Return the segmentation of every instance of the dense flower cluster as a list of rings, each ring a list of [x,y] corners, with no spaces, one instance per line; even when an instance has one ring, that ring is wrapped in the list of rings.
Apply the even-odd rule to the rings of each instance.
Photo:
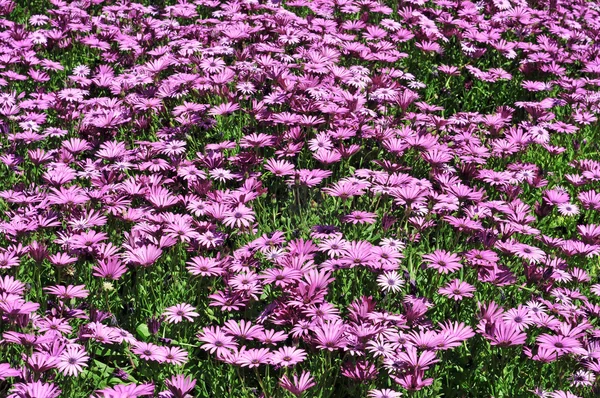
[[[597,120],[600,109],[600,6],[583,0],[431,0],[292,0],[284,2],[255,0],[152,2],[85,0],[54,0],[26,9],[12,0],[0,0],[0,213],[0,395],[17,398],[161,396],[175,398],[198,396],[340,396],[398,397],[418,391],[425,396],[513,396],[568,397],[591,396],[600,392],[600,287],[598,271],[600,248],[600,135]]]

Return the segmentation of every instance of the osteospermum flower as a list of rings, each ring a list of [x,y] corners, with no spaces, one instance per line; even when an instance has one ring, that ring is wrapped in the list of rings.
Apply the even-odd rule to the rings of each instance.
[[[395,347],[393,343],[387,342],[381,337],[377,339],[369,341],[367,344],[366,349],[375,356],[379,356],[388,357],[395,355]]]
[[[87,367],[87,362],[89,358],[85,350],[82,346],[67,346],[67,348],[61,353],[59,357],[59,361],[57,367],[62,373],[68,376],[76,376],[83,371],[83,367]]]
[[[225,213],[225,216],[223,220],[223,223],[228,226],[238,228],[242,227],[246,228],[250,226],[250,223],[254,222],[255,218],[253,210],[247,207],[240,203],[237,207],[230,211]]]
[[[102,259],[98,260],[98,264],[92,268],[93,272],[92,274],[95,276],[108,279],[117,280],[121,278],[127,271],[127,267],[121,262],[121,260],[115,257],[109,257],[111,258]]]
[[[85,289],[85,285],[78,285],[76,286],[72,285],[64,286],[56,285],[58,286],[47,287],[43,289],[50,294],[55,295],[62,299],[85,298],[89,295],[89,290]]]
[[[164,362],[175,365],[182,365],[186,363],[188,359],[188,353],[184,350],[178,347],[173,346],[171,347],[164,347],[162,355],[164,359]]]
[[[502,318],[505,322],[514,323],[521,330],[527,329],[534,321],[530,314],[530,308],[520,305],[519,307],[507,310],[504,314]]]
[[[405,247],[405,243],[399,240],[391,238],[385,238],[381,240],[380,245],[380,246],[385,247],[393,248],[399,251],[402,251]]]
[[[186,397],[194,388],[196,384],[196,379],[186,376],[180,374],[173,376],[169,379],[165,380],[165,384],[171,394],[175,397]]]
[[[403,285],[404,285],[404,281],[400,275],[395,271],[389,271],[385,272],[377,278],[378,285],[380,286],[383,291],[387,291],[396,292],[400,291]]]
[[[344,333],[346,329],[346,325],[340,320],[337,319],[329,322],[324,322],[316,328],[314,330],[315,338],[318,348],[325,350],[333,351],[339,348],[343,348],[347,343]]]
[[[68,102],[77,102],[82,101],[85,95],[88,93],[84,90],[73,88],[67,88],[62,90],[58,93],[58,97]]]
[[[259,366],[262,364],[268,364],[272,357],[270,350],[267,348],[259,348],[257,349],[249,349],[244,351],[241,355],[239,360],[239,364],[244,367],[254,368]]]
[[[34,382],[26,383],[16,383],[11,390],[12,394],[8,397],[13,398],[30,397],[51,398],[55,398],[60,397],[61,391],[55,384],[51,383],[46,383],[39,381]]]
[[[149,244],[138,247],[131,248],[125,253],[123,257],[128,261],[134,264],[142,266],[147,267],[151,265],[160,257],[162,253],[162,249],[153,244]]]
[[[6,269],[14,267],[17,267],[20,263],[18,256],[17,256],[13,253],[9,251],[3,251],[5,252],[0,252],[0,269]]]
[[[140,385],[134,384],[118,384],[112,387],[108,387],[101,390],[97,390],[96,393],[99,397],[105,398],[124,397],[131,397],[152,396],[154,392],[154,384],[150,383],[145,383]]]
[[[374,213],[362,211],[354,211],[349,214],[343,217],[343,221],[348,223],[357,224],[372,224],[376,222],[377,215]]]
[[[510,323],[499,321],[492,326],[492,330],[491,334],[484,336],[490,340],[490,344],[502,347],[505,347],[515,345],[521,345],[525,343],[527,335],[521,331],[517,326],[512,323]]]
[[[578,214],[579,214],[579,207],[576,205],[569,203],[563,203],[556,206],[560,214],[564,216],[574,216]]]
[[[441,250],[437,250],[432,253],[423,256],[423,261],[426,262],[428,267],[437,270],[439,273],[446,274],[459,270],[463,266],[460,262],[460,258],[455,254],[451,253]]]
[[[215,168],[209,172],[209,175],[214,179],[223,182],[225,182],[234,178],[234,174],[227,170],[220,168]]]
[[[438,290],[439,293],[445,296],[453,299],[457,301],[467,297],[473,297],[473,293],[476,289],[471,285],[465,282],[455,279],[443,287]]]
[[[546,254],[544,251],[536,247],[531,246],[526,244],[519,243],[515,243],[512,247],[511,251],[516,255],[520,257],[528,260],[532,262],[538,262],[543,259]]]
[[[6,363],[0,363],[0,380],[4,380],[8,377],[16,377],[20,375],[20,370],[14,369],[10,367],[10,364]]]
[[[201,348],[212,353],[216,353],[217,356],[222,356],[227,354],[231,350],[237,348],[237,345],[232,337],[224,333],[220,327],[209,327],[204,329],[198,336],[198,340],[204,343]]]
[[[368,397],[371,398],[398,398],[402,397],[402,393],[389,389],[373,389],[375,390],[370,390],[368,393]]]
[[[582,353],[582,346],[580,342],[575,338],[567,336],[545,334],[545,333],[538,336],[537,341],[540,347],[554,352],[559,355],[571,353]]]
[[[138,355],[141,359],[155,361],[160,362],[164,362],[164,352],[163,348],[154,344],[150,343],[140,342],[136,342],[131,350],[134,354]]]
[[[571,391],[564,391],[559,390],[551,392],[548,394],[548,398],[583,398],[579,396],[570,392]]]
[[[179,323],[185,319],[189,321],[193,321],[193,318],[199,316],[194,307],[190,305],[185,303],[181,303],[171,307],[166,308],[163,314],[165,316],[165,320],[170,323]]]
[[[348,242],[340,236],[335,236],[328,239],[323,240],[319,245],[319,249],[325,252],[332,257],[341,255],[348,246]]]
[[[287,375],[282,376],[279,382],[280,386],[293,394],[297,397],[301,396],[305,391],[312,387],[316,385],[316,384],[309,371],[303,371],[299,378],[295,373],[290,381]]]
[[[277,176],[286,176],[294,174],[295,166],[291,163],[284,160],[269,159],[265,165],[265,169],[271,172]]]
[[[305,360],[307,356],[306,352],[304,350],[294,347],[283,347],[275,351],[271,355],[270,361],[273,365],[287,367],[292,366]]]
[[[595,382],[596,378],[593,372],[583,370],[577,370],[570,378],[572,386],[577,387],[591,386]]]

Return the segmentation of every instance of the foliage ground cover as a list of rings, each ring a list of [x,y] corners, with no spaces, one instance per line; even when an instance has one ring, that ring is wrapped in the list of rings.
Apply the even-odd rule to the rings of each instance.
[[[381,0],[336,0],[26,1],[0,0],[0,396],[13,398],[100,397],[429,397],[593,397],[600,393],[600,273],[600,125],[600,8],[594,1],[574,0]]]

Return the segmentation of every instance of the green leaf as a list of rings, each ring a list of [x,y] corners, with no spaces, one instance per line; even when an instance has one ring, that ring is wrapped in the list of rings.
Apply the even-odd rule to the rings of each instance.
[[[149,332],[148,326],[144,323],[140,324],[139,324],[136,329],[137,333],[143,340],[147,340],[151,335],[150,330]]]

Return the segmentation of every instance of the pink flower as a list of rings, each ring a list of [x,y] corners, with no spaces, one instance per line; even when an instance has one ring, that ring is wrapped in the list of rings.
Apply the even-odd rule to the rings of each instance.
[[[385,272],[377,278],[378,284],[383,291],[390,291],[394,293],[399,292],[403,285],[404,285],[404,281],[396,271],[388,271],[390,272]]]
[[[343,348],[348,343],[344,336],[346,327],[342,320],[337,319],[333,321],[323,323],[314,329],[316,347],[325,350],[333,351],[339,348]]]
[[[540,347],[555,352],[559,356],[564,354],[575,353],[581,353],[583,352],[581,343],[576,339],[572,337],[557,335],[542,334],[538,336],[537,341]]]
[[[220,327],[209,327],[203,329],[203,331],[197,336],[200,341],[204,343],[201,348],[212,353],[216,353],[217,356],[222,356],[227,354],[231,350],[237,348],[237,345],[232,337],[229,336],[224,333]]]
[[[557,206],[559,213],[564,216],[575,216],[575,215],[579,214],[579,207],[576,205],[569,203],[562,203]]]
[[[113,280],[117,280],[121,278],[127,271],[127,267],[122,264],[121,260],[115,257],[108,257],[110,258],[102,259],[98,260],[98,264],[92,268],[94,276]]]
[[[196,384],[196,380],[190,377],[179,374],[174,376],[169,379],[165,380],[165,384],[170,392],[172,393],[175,398],[186,397],[194,388]]]
[[[58,286],[47,287],[43,289],[50,294],[55,295],[62,299],[81,298],[86,298],[89,294],[89,290],[85,289],[85,285],[78,285],[76,286],[72,285],[64,286],[56,285]]]
[[[6,363],[0,363],[0,380],[4,380],[8,377],[16,377],[20,376],[21,372],[20,370],[14,369],[10,367],[10,364]]]
[[[129,248],[129,250],[124,254],[124,258],[131,263],[145,267],[152,265],[162,254],[162,250],[158,246],[151,244],[146,245],[134,248]]]
[[[432,253],[423,256],[423,261],[427,263],[429,268],[432,268],[438,271],[439,273],[446,274],[459,270],[463,266],[460,262],[460,258],[455,254],[451,253],[441,250],[437,250]]]
[[[271,172],[277,176],[285,176],[294,174],[295,166],[291,163],[284,160],[269,159],[265,165],[265,169]]]
[[[273,352],[270,360],[273,365],[278,366],[287,367],[292,366],[305,360],[307,356],[305,351],[301,349],[293,347],[283,347]]]
[[[280,379],[279,384],[281,387],[295,395],[296,397],[300,397],[305,391],[317,384],[315,382],[310,373],[311,372],[305,371],[298,377],[295,373],[291,381],[286,374]]]
[[[178,347],[173,346],[171,347],[164,347],[162,355],[164,359],[164,362],[175,365],[179,366],[185,364],[188,360],[188,353],[184,350]]]
[[[141,358],[145,360],[151,361],[164,362],[165,358],[163,347],[161,347],[151,343],[138,342],[133,345],[132,352],[137,355]]]
[[[253,210],[247,207],[240,203],[236,208],[226,213],[223,222],[226,225],[230,227],[241,228],[248,228],[252,222],[254,222],[255,218]]]
[[[403,395],[402,394],[401,392],[397,392],[393,390],[389,389],[373,389],[375,390],[370,390],[368,393],[368,397],[371,398],[399,398]]]
[[[504,321],[499,321],[492,326],[492,330],[490,334],[487,334],[484,336],[490,340],[490,344],[496,346],[505,347],[515,345],[521,345],[525,343],[527,335],[521,331],[520,331],[518,327],[512,323],[502,322]]]
[[[455,279],[446,285],[446,286],[439,289],[438,292],[443,295],[458,301],[466,297],[473,297],[472,293],[476,290],[473,286],[465,282]]]
[[[154,386],[151,382],[139,385],[133,384],[122,385],[124,384],[118,384],[113,387],[108,388],[108,387],[101,390],[97,390],[98,397],[108,398],[125,397],[129,397],[152,396],[154,393]]]
[[[239,360],[239,364],[243,367],[255,368],[262,364],[266,364],[270,362],[272,356],[268,348],[261,348],[257,349],[249,349],[243,352]]]
[[[12,398],[30,397],[51,398],[57,398],[61,395],[61,391],[54,383],[46,383],[39,381],[34,382],[26,383],[15,383],[11,391],[13,393],[9,396]]]
[[[166,317],[165,320],[170,323],[178,323],[185,319],[189,321],[193,321],[193,318],[199,316],[194,307],[190,305],[185,303],[181,303],[171,307],[166,308],[163,314]]]
[[[537,263],[546,256],[546,253],[542,250],[536,247],[531,246],[526,244],[518,243],[514,243],[510,249],[514,254],[520,257],[531,261],[532,262]]]
[[[67,346],[67,348],[61,353],[59,357],[59,361],[57,367],[61,372],[68,376],[76,376],[83,371],[83,367],[87,367],[87,362],[89,359],[85,350],[82,346]]]
[[[354,224],[372,224],[376,222],[377,216],[375,213],[360,211],[354,211],[349,214],[343,217],[343,221]]]

